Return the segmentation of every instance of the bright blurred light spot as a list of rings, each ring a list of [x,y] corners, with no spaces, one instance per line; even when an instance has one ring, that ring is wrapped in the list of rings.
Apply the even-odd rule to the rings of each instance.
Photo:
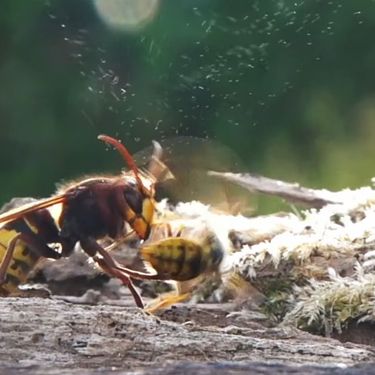
[[[93,0],[98,14],[103,21],[109,26],[116,29],[131,31],[135,31],[146,25],[148,23],[153,19],[159,6],[159,0]]]

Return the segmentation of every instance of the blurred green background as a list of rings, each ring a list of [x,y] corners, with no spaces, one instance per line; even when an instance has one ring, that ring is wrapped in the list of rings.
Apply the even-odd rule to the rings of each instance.
[[[214,140],[235,152],[242,161],[242,170],[316,187],[336,189],[366,185],[374,175],[375,99],[375,0],[307,0],[303,1],[263,0],[163,0],[56,0],[44,1],[2,0],[0,7],[0,57],[1,185],[0,204],[15,196],[46,196],[53,193],[56,183],[94,172],[117,172],[122,165],[118,155],[99,143],[95,137],[101,132],[121,138],[132,152],[146,148],[153,139],[166,140],[178,136],[192,136]],[[221,160],[226,158],[224,154],[207,164],[208,169],[232,169]],[[193,145],[181,161],[187,169],[194,150]]]

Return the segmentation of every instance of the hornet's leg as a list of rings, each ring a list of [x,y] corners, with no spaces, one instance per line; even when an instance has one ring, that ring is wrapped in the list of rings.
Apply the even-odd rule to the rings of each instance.
[[[144,305],[141,297],[138,292],[135,288],[133,283],[129,275],[123,270],[117,264],[113,258],[106,252],[104,248],[99,245],[94,239],[88,238],[86,239],[81,239],[80,243],[84,251],[95,260],[95,261],[106,273],[119,279],[124,285],[128,287],[134,299],[137,306],[144,309]],[[102,255],[98,258],[97,254]]]
[[[100,262],[100,266],[105,265],[107,269],[110,268],[126,274],[131,277],[138,279],[143,279],[158,280],[161,278],[156,273],[154,274],[133,270],[122,266],[116,262],[110,254],[101,246],[94,240],[84,240],[82,245],[82,240],[81,243],[82,248],[90,255],[93,259],[98,252],[103,258]],[[91,250],[87,251],[84,246],[88,246],[89,245]],[[95,261],[99,263],[99,259],[95,258]],[[95,248],[95,252],[93,251]]]
[[[109,267],[103,258],[99,258],[95,257],[93,258],[106,273],[119,279],[123,284],[123,285],[127,286],[130,291],[137,306],[138,307],[142,309],[144,308],[144,304],[142,299],[140,295],[136,289],[130,277],[123,272],[122,272],[117,269]]]

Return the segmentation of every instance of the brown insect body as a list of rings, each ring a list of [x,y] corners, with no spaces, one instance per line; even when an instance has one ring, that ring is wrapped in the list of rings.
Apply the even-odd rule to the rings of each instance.
[[[128,163],[133,172],[134,176],[127,174],[115,177],[95,177],[84,180],[59,191],[57,195],[47,199],[24,205],[0,215],[0,223],[4,223],[0,230],[0,241],[2,233],[4,238],[10,236],[0,267],[0,284],[6,284],[7,270],[14,257],[14,253],[31,250],[34,256],[56,258],[70,255],[74,249],[75,245],[79,243],[84,251],[90,256],[109,274],[119,278],[129,287],[138,306],[143,307],[142,300],[132,284],[128,274],[123,270],[119,270],[116,263],[112,258],[97,241],[105,237],[115,239],[123,235],[126,222],[134,230],[141,239],[145,239],[149,234],[154,212],[154,196],[153,183],[146,187],[131,156],[123,145],[113,138],[100,135],[99,139],[114,145]],[[52,219],[47,208],[57,205],[62,203],[62,211],[56,221]],[[56,243],[61,244],[61,254],[57,253],[49,244]]]
[[[135,225],[137,234],[142,238],[146,238],[150,230],[150,222],[153,212],[143,212],[144,204],[150,197],[139,192],[138,187],[133,183],[128,182],[118,178],[113,179],[107,178],[93,178],[70,188],[65,193],[67,198],[63,205],[62,211],[58,220],[59,225],[61,229],[60,236],[63,247],[63,254],[68,255],[73,249],[75,244],[79,242],[84,250],[90,252],[90,241],[103,238],[107,236],[113,239],[115,239],[124,234],[125,223],[129,223],[130,226]]]

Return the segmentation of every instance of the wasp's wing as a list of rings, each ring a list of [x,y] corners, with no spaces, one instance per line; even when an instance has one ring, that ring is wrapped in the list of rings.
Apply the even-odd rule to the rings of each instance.
[[[56,195],[46,199],[42,199],[35,202],[32,202],[13,209],[7,211],[0,215],[0,223],[6,223],[16,219],[22,216],[40,209],[46,208],[52,206],[56,204],[65,202],[67,197],[65,193],[60,195]]]

